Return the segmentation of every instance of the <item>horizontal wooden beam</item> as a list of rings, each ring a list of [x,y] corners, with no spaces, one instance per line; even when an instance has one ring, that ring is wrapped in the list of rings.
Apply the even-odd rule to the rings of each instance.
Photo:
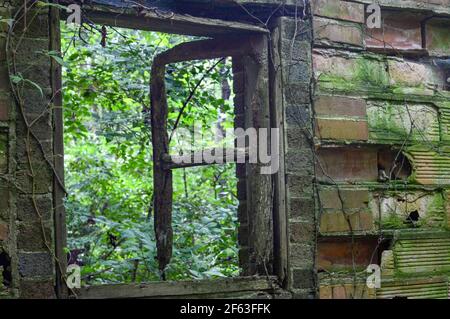
[[[185,42],[177,45],[157,55],[154,59],[154,63],[164,65],[186,61],[212,59],[218,58],[239,56],[252,53],[252,37],[234,36],[223,36],[218,38]]]
[[[94,6],[85,6],[84,10],[88,19],[96,24],[135,29],[184,35],[201,36],[213,36],[229,34],[243,35],[244,34],[262,34],[270,32],[266,28],[252,24],[214,19],[197,17],[175,13],[144,10],[138,13],[132,8],[127,9],[96,5]]]
[[[78,293],[78,298],[83,299],[107,299],[112,298],[116,299],[133,298],[158,298],[171,297],[211,295],[225,293],[235,293],[247,291],[274,291],[280,288],[274,276],[269,277],[245,277],[211,280],[191,281],[169,282],[157,282],[142,284],[128,284],[106,285],[83,287]]]
[[[181,156],[172,155],[168,154],[163,154],[162,158],[163,164],[163,169],[172,169],[193,167],[222,164],[231,163],[243,163],[249,159],[249,151],[247,147],[243,149],[223,149],[223,153],[221,159],[220,157],[222,163],[208,163],[204,160],[203,156],[203,152],[206,152],[215,156],[216,149],[205,150],[201,151],[191,152],[191,153],[188,163],[181,163]],[[227,158],[227,153],[229,152],[233,154],[233,158]],[[195,160],[197,159],[201,159],[200,162]]]

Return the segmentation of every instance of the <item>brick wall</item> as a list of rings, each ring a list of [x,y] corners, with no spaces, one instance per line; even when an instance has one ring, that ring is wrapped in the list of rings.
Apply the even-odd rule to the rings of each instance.
[[[295,13],[303,1],[282,1],[290,7],[273,21],[279,35],[277,46],[281,65],[280,96],[284,123],[286,193],[288,240],[288,288],[294,298],[373,298],[388,295],[389,287],[399,287],[407,292],[412,281],[397,281],[398,272],[407,269],[423,286],[425,276],[442,284],[428,268],[416,267],[406,258],[402,243],[409,245],[410,239],[397,239],[392,236],[393,231],[401,234],[406,230],[420,237],[419,247],[436,244],[446,246],[448,239],[435,233],[448,233],[450,209],[450,95],[448,89],[450,47],[449,34],[450,4],[448,0],[405,1],[382,0],[383,29],[367,29],[365,6],[373,1],[311,0],[313,19]],[[3,268],[0,278],[0,296],[55,298],[55,273],[53,211],[53,164],[54,125],[50,108],[54,89],[51,85],[50,59],[42,52],[50,48],[48,11],[42,9],[40,13],[28,11],[27,20],[33,22],[14,55],[18,73],[42,87],[42,93],[29,83],[20,89],[20,100],[16,101],[11,90],[6,51],[6,28],[2,24],[0,42],[0,263]],[[244,187],[245,170],[239,164],[236,171],[240,181],[238,186],[241,254],[244,269],[249,269],[246,236],[249,222],[245,202],[248,190]],[[354,275],[355,270],[362,270],[370,263],[382,264],[388,289],[377,291],[365,291],[364,277]],[[236,125],[242,126],[243,110],[239,108],[242,94],[239,90],[243,75],[239,62],[235,60]],[[408,214],[416,209],[419,219],[413,230],[405,221]],[[276,7],[281,1],[256,0],[239,2]],[[18,8],[0,7],[1,17],[11,17]],[[446,256],[439,256],[439,269],[447,274]],[[23,115],[33,126],[27,128]],[[23,31],[20,20],[16,28]],[[381,235],[388,240],[379,241]],[[388,182],[385,177],[396,179]]]
[[[0,294],[5,296],[50,298],[55,296],[54,283],[52,200],[52,186],[53,178],[52,171],[47,162],[52,163],[53,159],[52,148],[52,114],[50,106],[51,87],[50,82],[50,59],[40,51],[49,51],[49,35],[48,10],[43,8],[38,11],[33,9],[26,14],[27,28],[24,28],[24,19],[18,20],[15,26],[13,36],[7,35],[7,29],[3,24],[0,42],[0,88],[1,92],[0,109],[0,254],[3,254],[3,285],[0,281]],[[38,90],[31,82],[20,81],[16,87],[17,100],[11,88],[9,77],[10,72],[32,82],[42,88]],[[15,7],[8,6],[0,9],[2,17],[14,17],[19,5]],[[48,242],[44,241],[43,231]],[[9,45],[7,50],[6,45],[8,40]]]
[[[447,80],[449,76],[447,62],[450,55],[449,27],[450,4],[446,1],[379,1],[382,5],[382,29],[369,29],[366,25],[365,5],[372,1],[344,1],[318,0],[312,2],[314,34],[313,63],[315,87],[313,107],[317,153],[316,170],[317,174],[319,227],[318,262],[320,298],[373,298],[385,296],[382,289],[361,295],[359,290],[366,279],[355,275],[370,264],[382,264],[382,251],[393,249],[393,255],[402,254],[392,234],[412,233],[424,236],[424,245],[435,238],[435,233],[447,232],[448,200],[442,190],[450,188],[449,171],[447,116],[450,96]],[[396,280],[400,267],[394,263],[392,272],[384,272],[383,281]],[[419,277],[436,276],[428,267],[413,274]],[[411,212],[418,212],[418,221],[412,222],[407,218]],[[335,292],[341,287],[345,293]],[[348,285],[356,279],[357,285]],[[426,262],[433,265],[433,258]],[[436,12],[444,14],[438,18]],[[436,265],[443,261],[437,260]]]
[[[310,19],[298,19],[285,17],[280,19],[281,30],[280,45],[283,86],[283,105],[285,121],[285,158],[287,206],[288,213],[289,245],[289,286],[294,298],[315,298],[317,291],[315,267],[316,233],[316,223],[313,178],[314,174],[314,152],[312,148],[311,96],[310,91],[312,73],[311,60],[311,44],[312,36]]]

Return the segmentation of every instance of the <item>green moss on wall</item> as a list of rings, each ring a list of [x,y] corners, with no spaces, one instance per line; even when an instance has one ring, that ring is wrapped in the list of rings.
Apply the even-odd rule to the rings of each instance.
[[[332,69],[320,74],[319,81],[320,86],[329,89],[336,89],[345,91],[366,90],[376,90],[381,92],[385,91],[389,84],[389,77],[386,68],[385,63],[376,59],[369,58],[364,56],[361,56],[356,58],[347,58],[348,67],[344,68],[332,68]]]
[[[439,127],[438,112],[433,105],[403,103],[392,101],[369,101],[367,109],[368,119],[370,135],[370,139],[376,142],[385,142],[398,141],[403,143],[406,139],[408,143],[421,142],[428,144],[430,141],[439,142]]]

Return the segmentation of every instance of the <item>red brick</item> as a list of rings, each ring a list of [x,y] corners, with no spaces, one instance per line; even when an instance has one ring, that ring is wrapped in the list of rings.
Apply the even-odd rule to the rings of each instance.
[[[367,288],[366,283],[359,283],[354,286],[353,283],[343,283],[341,284],[337,284],[332,287],[332,299],[375,299],[374,290]]]
[[[323,233],[350,232],[351,230],[355,231],[369,231],[373,230],[373,217],[371,212],[352,212],[346,211],[347,217],[340,211],[334,212],[323,212],[321,216],[320,225],[320,232]],[[349,221],[351,224],[351,229],[350,229],[349,225]]]
[[[387,12],[382,12],[383,21],[382,28],[378,29],[367,29],[365,41],[368,48],[375,48],[389,51],[408,50],[422,50],[421,21],[425,18],[418,14],[403,12],[395,12],[391,13]]]
[[[352,243],[350,239],[342,239],[338,241],[334,240],[318,241],[318,270],[322,269],[329,270],[347,268],[351,269],[353,265],[352,247]],[[355,239],[353,247],[355,264],[358,267],[363,268],[367,267],[370,263],[376,264],[378,261],[377,254],[374,254],[374,252],[377,246],[377,239]],[[372,254],[374,257],[371,261]]]
[[[326,190],[320,190],[320,201],[323,209],[332,209],[341,210],[342,207],[341,198],[343,202],[344,209],[367,208],[369,200],[369,194],[368,190],[344,190],[340,189],[339,192],[335,189],[330,189]]]
[[[327,119],[316,119],[316,136],[317,136],[323,139],[346,140],[368,140],[368,126],[367,121],[363,120],[349,120]]]
[[[341,96],[318,96],[314,104],[315,113],[318,115],[343,116],[347,116],[358,117],[366,118],[367,115],[366,110],[366,101],[363,99],[350,98]]]
[[[0,241],[4,241],[7,240],[9,231],[8,226],[7,224],[0,224]]]
[[[319,298],[322,299],[332,299],[332,295],[333,295],[332,291],[332,287],[330,286],[323,286],[321,285],[319,289]]]
[[[349,221],[352,226],[352,229],[355,231],[360,230],[358,229],[359,221],[359,217],[357,213],[349,213],[346,218],[342,212],[323,212],[321,216],[320,223],[320,233],[350,232]]]
[[[427,21],[426,28],[426,48],[431,56],[450,56],[450,19],[440,19],[434,18]]]
[[[339,285],[341,286],[334,286],[332,290],[332,299],[347,299],[347,294],[346,287],[343,285]]]
[[[345,1],[329,0],[312,0],[311,4],[313,8],[313,14],[315,15],[322,16],[361,23],[365,23],[365,9],[363,4],[353,3]]]
[[[319,160],[321,165],[317,167],[317,174],[319,178],[325,179],[329,180],[327,176],[331,177],[334,181],[377,181],[378,176],[377,159],[377,151],[372,149],[367,149],[345,148],[323,148],[318,151]],[[323,167],[324,172],[321,171]]]
[[[360,47],[364,47],[364,44],[362,32],[362,28],[358,24],[347,22],[343,22],[335,20],[315,17],[313,21],[314,29],[314,36],[317,43],[328,45],[333,45],[333,43],[348,44]]]

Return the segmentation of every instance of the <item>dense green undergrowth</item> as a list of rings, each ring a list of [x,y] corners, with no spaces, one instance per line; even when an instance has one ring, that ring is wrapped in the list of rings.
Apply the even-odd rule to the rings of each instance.
[[[193,40],[192,38],[156,33],[109,28],[103,46],[100,30],[73,29],[62,25],[62,48],[64,55],[63,87],[64,103],[66,182],[69,194],[66,201],[68,225],[68,251],[71,263],[81,264],[84,284],[155,281],[160,279],[157,265],[155,239],[153,228],[152,201],[153,192],[152,179],[151,130],[148,117],[150,72],[152,59],[157,54],[179,43]],[[174,170],[174,203],[173,207],[174,247],[172,261],[167,269],[167,279],[172,280],[212,278],[238,275],[237,218],[236,180],[234,165],[230,165]],[[166,75],[167,92],[170,111],[169,128],[173,127],[180,109],[197,83],[203,78],[178,126],[189,129],[198,124],[210,129],[219,121],[222,128],[233,127],[232,99],[223,96],[224,84],[231,85],[231,66],[228,60],[220,60],[183,63],[169,66]]]

